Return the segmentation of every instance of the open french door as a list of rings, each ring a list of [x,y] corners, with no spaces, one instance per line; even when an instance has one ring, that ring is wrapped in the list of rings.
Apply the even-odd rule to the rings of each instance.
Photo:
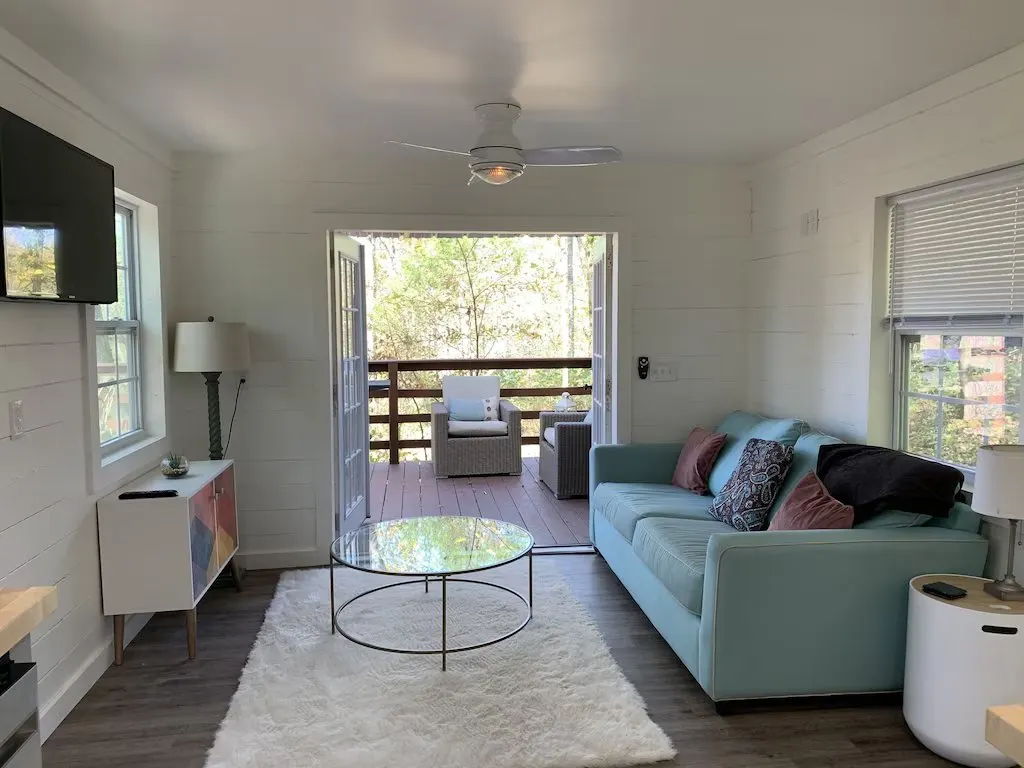
[[[593,416],[592,439],[594,444],[603,444],[610,441],[612,418],[612,384],[611,365],[612,361],[611,300],[614,237],[609,233],[605,239],[605,248],[593,264],[592,287],[592,335],[593,343],[592,366],[593,396],[592,412]]]
[[[333,231],[329,237],[330,259],[330,306],[332,391],[333,397],[332,446],[335,537],[360,526],[368,515],[369,461],[368,364],[366,350],[366,335],[364,261],[363,247],[353,239]]]

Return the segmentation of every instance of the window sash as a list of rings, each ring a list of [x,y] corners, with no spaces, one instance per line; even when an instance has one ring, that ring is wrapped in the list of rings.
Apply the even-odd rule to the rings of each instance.
[[[985,327],[973,326],[947,326],[937,327],[927,326],[894,330],[895,340],[893,347],[894,368],[892,446],[909,452],[909,421],[910,403],[913,398],[937,402],[936,435],[936,454],[942,455],[943,404],[960,405],[982,405],[1000,409],[1007,413],[1021,415],[1024,411],[1024,381],[1020,388],[1019,401],[996,404],[974,399],[909,391],[909,345],[911,340],[922,335],[977,336],[996,336],[1024,340],[1024,329],[1019,325],[1012,327],[994,325]],[[964,473],[968,483],[973,483],[974,466],[930,455],[914,454],[930,460],[956,467]],[[1019,425],[1022,432],[1020,439],[1024,440],[1024,425]]]
[[[101,423],[101,452],[106,455],[143,436],[144,432],[141,356],[141,323],[139,319],[137,244],[137,221],[134,208],[118,203],[115,212],[121,215],[124,226],[122,237],[125,318],[95,320],[97,347],[101,341],[113,337],[115,356],[113,378],[97,382],[96,397],[100,398],[104,390],[112,390],[115,401],[114,415],[118,433],[106,440],[102,438],[104,427]],[[125,344],[130,358],[123,367],[117,355],[117,338],[126,338]],[[128,385],[127,403],[121,404],[120,387]],[[120,430],[127,414],[127,431]],[[98,372],[100,363],[98,353],[96,363]],[[122,375],[122,368],[126,369],[127,375]],[[123,413],[125,408],[129,409],[128,414]]]

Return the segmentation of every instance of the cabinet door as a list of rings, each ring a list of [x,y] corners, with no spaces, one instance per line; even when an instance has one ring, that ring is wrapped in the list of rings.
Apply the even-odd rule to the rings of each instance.
[[[193,598],[197,599],[220,570],[216,554],[216,538],[217,534],[216,507],[214,483],[210,482],[190,499],[190,529],[193,593]]]
[[[238,548],[238,536],[236,495],[233,465],[217,476],[214,482],[217,501],[216,506],[216,520],[217,524],[216,539],[216,557],[218,570],[222,569]]]

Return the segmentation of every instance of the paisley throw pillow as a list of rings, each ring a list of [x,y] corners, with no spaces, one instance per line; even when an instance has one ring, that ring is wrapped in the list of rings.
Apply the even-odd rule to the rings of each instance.
[[[725,485],[713,501],[709,511],[713,517],[741,531],[760,531],[766,528],[769,513],[782,485],[793,459],[793,448],[773,441],[751,438],[746,444],[736,468]]]

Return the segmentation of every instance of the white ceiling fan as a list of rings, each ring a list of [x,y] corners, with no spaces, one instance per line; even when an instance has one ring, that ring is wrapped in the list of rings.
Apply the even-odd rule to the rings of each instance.
[[[474,110],[484,129],[468,153],[398,141],[387,142],[404,146],[468,157],[471,172],[470,183],[476,178],[493,185],[503,185],[521,176],[527,166],[588,166],[612,163],[621,159],[622,153],[613,146],[571,146],[524,149],[512,129],[521,112],[517,104],[504,102],[478,104]]]

